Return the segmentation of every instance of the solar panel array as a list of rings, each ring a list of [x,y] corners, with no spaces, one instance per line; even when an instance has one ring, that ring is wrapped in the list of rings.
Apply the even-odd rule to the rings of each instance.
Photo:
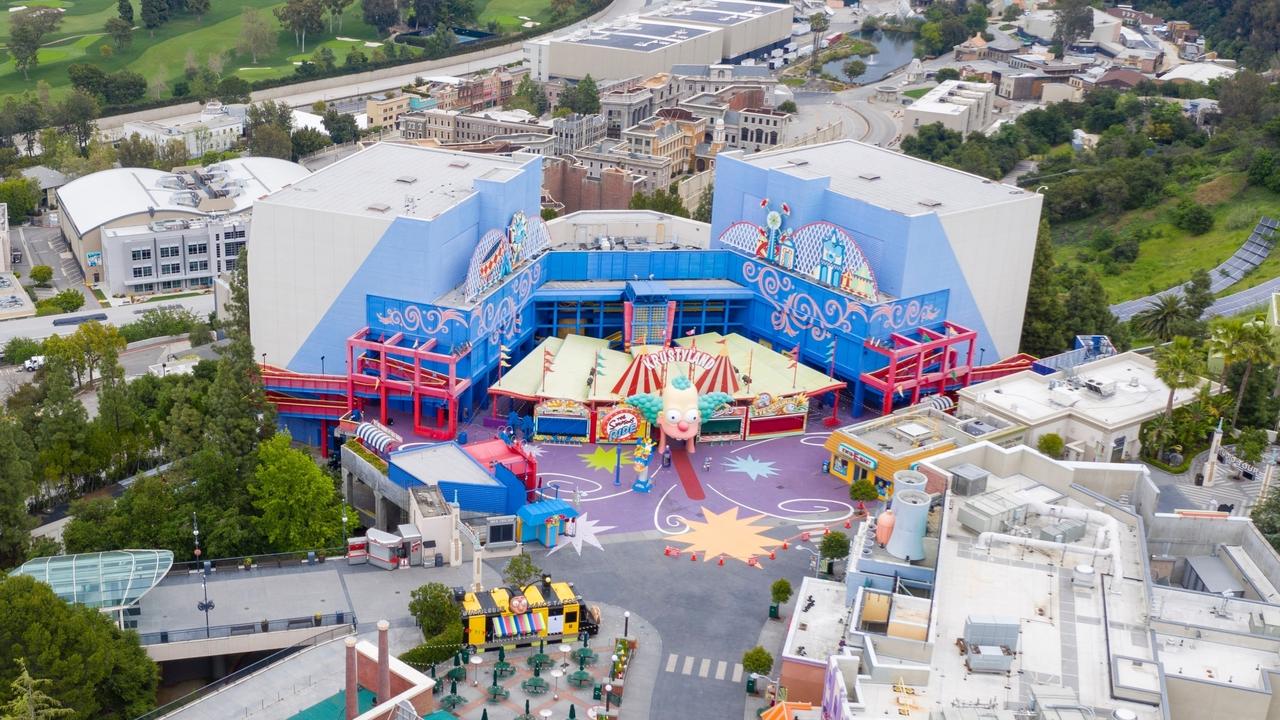
[[[1275,234],[1280,228],[1280,221],[1263,215],[1247,239],[1233,255],[1210,272],[1210,289],[1215,294],[1235,284],[1260,265],[1269,255],[1276,241]],[[1180,285],[1161,292],[1141,298],[1116,304],[1110,307],[1113,314],[1120,320],[1128,320],[1149,306],[1159,298],[1168,294],[1183,295],[1184,288]]]

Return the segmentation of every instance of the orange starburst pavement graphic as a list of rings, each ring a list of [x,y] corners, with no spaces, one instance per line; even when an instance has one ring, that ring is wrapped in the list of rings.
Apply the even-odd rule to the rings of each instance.
[[[688,521],[688,532],[670,537],[671,541],[686,544],[691,552],[701,554],[705,562],[720,557],[732,558],[745,562],[761,556],[767,556],[771,547],[778,545],[778,541],[763,534],[767,527],[755,524],[763,515],[738,518],[738,507],[732,507],[722,513],[717,513],[704,507],[702,511],[706,522]]]

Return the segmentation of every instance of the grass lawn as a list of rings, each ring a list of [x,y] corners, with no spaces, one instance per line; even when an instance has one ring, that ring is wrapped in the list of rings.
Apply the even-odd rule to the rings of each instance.
[[[365,43],[380,41],[374,28],[364,23],[359,2],[352,3],[342,15],[342,28],[309,35],[305,53],[301,52],[290,32],[280,29],[276,50],[258,56],[258,63],[235,51],[240,31],[240,11],[246,7],[256,7],[274,23],[273,9],[284,4],[282,0],[216,0],[202,19],[181,13],[152,33],[138,26],[131,45],[104,58],[100,49],[111,42],[101,31],[106,20],[116,15],[117,0],[1,0],[9,8],[17,5],[59,7],[67,10],[61,28],[47,39],[51,44],[39,52],[39,66],[30,72],[30,79],[25,81],[6,51],[0,48],[0,98],[35,90],[38,80],[48,82],[56,99],[71,89],[66,71],[70,63],[89,62],[111,73],[125,68],[139,73],[150,82],[162,79],[170,89],[182,77],[189,53],[202,65],[215,53],[225,53],[224,74],[235,74],[249,81],[292,75],[295,65],[308,58],[322,45],[333,50],[340,64],[351,49],[358,47],[368,54],[374,49]],[[495,20],[506,29],[519,29],[525,16],[544,23],[551,19],[550,0],[477,0],[480,28]],[[9,24],[8,12],[0,12],[0,46],[7,39]],[[135,0],[135,22],[140,22],[140,4]]]
[[[1087,241],[1095,229],[1105,226],[1122,235],[1129,228],[1154,225],[1161,235],[1143,243],[1137,260],[1115,275],[1098,274],[1111,303],[1142,297],[1187,281],[1195,269],[1211,269],[1232,255],[1248,236],[1262,214],[1276,217],[1280,212],[1280,195],[1255,187],[1244,187],[1244,178],[1239,174],[1228,174],[1197,187],[1195,199],[1209,205],[1215,219],[1214,227],[1204,235],[1194,236],[1173,226],[1171,219],[1172,211],[1178,200],[1173,198],[1153,208],[1132,211],[1115,218],[1097,218],[1064,224],[1054,229],[1058,260],[1068,266],[1079,266],[1078,252],[1087,248]],[[1244,280],[1225,292],[1234,292],[1280,275],[1280,252],[1276,252]]]
[[[928,87],[923,88],[917,88],[905,91],[901,94],[914,99],[918,99],[934,88]]]

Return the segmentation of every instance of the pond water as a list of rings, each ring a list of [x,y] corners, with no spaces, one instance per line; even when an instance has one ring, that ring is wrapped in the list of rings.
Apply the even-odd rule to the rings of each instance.
[[[841,80],[845,80],[843,66],[851,60],[859,59],[867,64],[867,69],[863,74],[853,79],[855,83],[864,85],[878,82],[893,72],[909,63],[914,56],[914,37],[909,34],[878,31],[860,36],[876,45],[878,52],[874,55],[863,57],[853,56],[823,64],[823,70]]]

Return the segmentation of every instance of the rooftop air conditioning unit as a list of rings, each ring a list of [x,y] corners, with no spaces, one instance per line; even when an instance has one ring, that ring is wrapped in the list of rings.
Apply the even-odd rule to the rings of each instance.
[[[1086,379],[1083,386],[1090,391],[1095,393],[1102,397],[1110,397],[1116,394],[1116,382],[1104,382],[1094,379]]]

